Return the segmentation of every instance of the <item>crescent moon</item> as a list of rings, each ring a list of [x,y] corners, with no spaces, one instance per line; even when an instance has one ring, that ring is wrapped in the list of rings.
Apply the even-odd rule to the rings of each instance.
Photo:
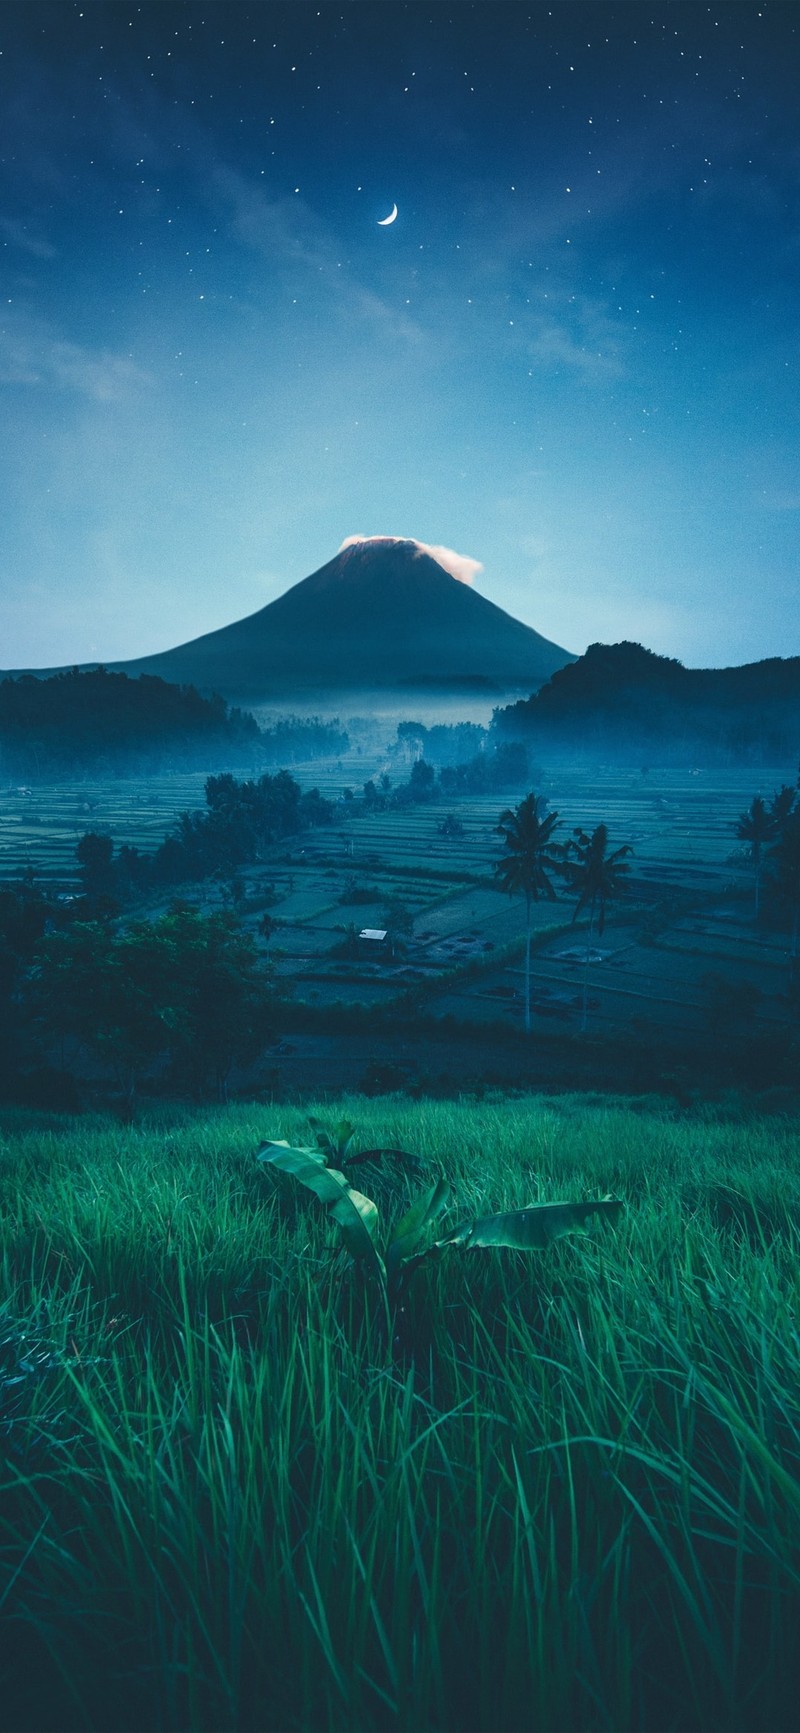
[[[398,208],[396,203],[395,203],[391,212],[390,215],[383,219],[378,220],[378,226],[388,226],[394,222],[398,214]]]

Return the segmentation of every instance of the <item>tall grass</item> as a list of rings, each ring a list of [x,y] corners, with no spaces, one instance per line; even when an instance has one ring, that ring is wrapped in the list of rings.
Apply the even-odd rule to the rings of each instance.
[[[4,1301],[0,1321],[3,1462],[0,1528],[7,1723],[14,1733],[347,1730],[711,1730],[739,1733],[796,1727],[800,1590],[800,1344],[797,1331],[800,1182],[795,1126],[782,1120],[731,1126],[567,1099],[455,1103],[342,1102],[368,1143],[401,1144],[448,1171],[463,1211],[614,1192],[629,1204],[619,1227],[557,1244],[539,1257],[475,1252],[420,1271],[396,1340],[334,1244],[322,1215],[258,1168],[252,1154],[262,1137],[304,1133],[300,1110],[247,1108],[168,1116],[129,1129],[97,1121],[7,1115],[0,1159]]]

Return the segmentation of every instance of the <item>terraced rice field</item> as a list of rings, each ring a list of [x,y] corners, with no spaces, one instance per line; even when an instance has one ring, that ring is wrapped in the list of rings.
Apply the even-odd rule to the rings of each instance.
[[[117,845],[132,845],[148,853],[156,850],[182,810],[203,808],[206,772],[187,772],[141,778],[98,778],[62,783],[0,786],[0,881],[16,877],[30,867],[41,880],[72,885],[77,882],[75,846],[87,829],[110,834]],[[336,797],[347,783],[355,781],[350,758],[290,767],[303,787],[319,786],[322,792]],[[249,765],[229,767],[241,778],[255,773]],[[360,758],[353,759],[362,781],[367,774]]]
[[[546,792],[562,819],[563,837],[578,823],[590,829],[603,819],[609,826],[612,847],[630,840],[634,849],[627,902],[612,912],[608,930],[590,963],[588,975],[591,1027],[610,1033],[654,1025],[675,1031],[707,1028],[711,994],[705,977],[716,972],[739,985],[749,983],[761,995],[755,1026],[762,1035],[786,1022],[787,941],[784,934],[755,931],[751,917],[751,872],[735,840],[734,823],[759,789],[767,795],[794,776],[787,766],[770,771],[627,772],[565,768],[549,776]],[[497,796],[450,804],[463,826],[463,835],[449,839],[438,832],[447,804],[367,815],[357,806],[341,843],[357,875],[385,883],[390,867],[398,876],[393,887],[416,913],[410,956],[420,982],[439,966],[442,986],[429,985],[427,1008],[467,1020],[521,1022],[523,979],[521,959],[455,987],[448,985],[447,970],[500,948],[522,932],[522,906],[480,883],[462,884],[465,875],[486,881],[500,847],[495,828],[502,801]],[[548,939],[547,928],[570,922],[573,907],[562,899],[534,906],[534,1023],[544,1028],[580,1021],[583,980],[582,928]],[[408,968],[384,972],[384,998],[390,998],[408,983]],[[353,997],[360,997],[372,971],[354,963],[350,972]],[[357,913],[367,925],[376,919],[376,904],[366,910],[333,912],[334,925]],[[308,966],[318,982],[325,935],[319,931],[320,957]],[[342,998],[341,967],[329,996]],[[653,933],[652,910],[663,911]],[[313,873],[313,849],[304,869]],[[321,837],[312,847],[327,849]]]
[[[492,888],[490,876],[501,847],[496,828],[499,812],[527,791],[375,811],[342,796],[383,766],[355,754],[291,767],[303,787],[316,786],[338,804],[333,826],[277,845],[271,859],[243,872],[248,897],[240,912],[255,933],[265,906],[281,925],[269,944],[276,967],[301,999],[385,1004],[415,986],[429,1011],[471,1021],[522,1022],[522,957],[503,955],[525,929],[523,905]],[[626,900],[612,911],[607,931],[589,962],[588,981],[592,1027],[610,1033],[656,1025],[667,1030],[703,1029],[709,1019],[708,975],[715,972],[760,994],[755,1026],[763,1033],[786,1022],[787,936],[752,925],[751,871],[735,838],[734,823],[757,791],[767,795],[794,775],[788,766],[769,771],[639,771],[554,766],[543,789],[560,816],[562,840],[575,827],[608,823],[611,847],[628,841],[634,848]],[[39,878],[68,890],[76,884],[75,842],[90,827],[143,850],[155,850],[181,810],[202,806],[205,776],[189,775],[0,791],[0,880],[31,867]],[[562,896],[534,905],[533,1018],[543,1028],[580,1022],[585,930],[569,928],[574,906]],[[390,905],[404,904],[414,928],[388,963],[364,944],[342,955],[347,932],[386,926]],[[192,889],[211,907],[226,894],[221,886]],[[459,819],[462,835],[444,836],[440,826],[449,811]]]
[[[80,838],[88,829],[110,834],[117,844],[126,844],[151,853],[158,847],[181,810],[202,806],[205,777],[201,772],[144,779],[100,779],[93,781],[0,788],[0,880],[14,878],[29,867],[44,882],[76,883],[75,847]]]

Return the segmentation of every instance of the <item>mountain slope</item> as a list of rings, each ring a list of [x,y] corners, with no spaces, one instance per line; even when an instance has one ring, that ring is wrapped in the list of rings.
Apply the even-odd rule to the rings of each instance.
[[[273,602],[247,618],[168,651],[112,666],[129,674],[156,674],[165,680],[220,692],[225,698],[254,701],[285,693],[425,687],[451,690],[532,691],[573,657],[451,576],[413,541],[374,538],[345,547],[335,558]]]
[[[528,741],[536,750],[566,752],[640,765],[649,759],[660,764],[785,764],[796,761],[800,747],[800,657],[771,659],[739,667],[691,669],[629,641],[612,645],[592,644],[583,656],[557,672],[535,695],[495,712],[494,727],[500,737]]]

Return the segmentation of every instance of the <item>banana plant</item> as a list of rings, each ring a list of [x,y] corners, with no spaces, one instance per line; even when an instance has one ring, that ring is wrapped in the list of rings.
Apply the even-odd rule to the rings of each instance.
[[[609,1196],[586,1202],[565,1202],[535,1205],[516,1211],[468,1218],[437,1239],[432,1237],[433,1225],[451,1201],[452,1189],[444,1175],[437,1174],[431,1186],[419,1195],[392,1228],[381,1248],[378,1241],[379,1212],[374,1202],[352,1187],[341,1171],[326,1164],[326,1151],[320,1147],[294,1146],[285,1141],[268,1140],[260,1146],[256,1159],[313,1192],[328,1209],[352,1258],[377,1279],[389,1300],[397,1297],[414,1269],[428,1259],[438,1259],[451,1249],[509,1248],[524,1251],[545,1249],[553,1240],[569,1233],[587,1233],[587,1219],[596,1214],[614,1219],[623,1208],[622,1202]]]
[[[349,1120],[341,1118],[332,1129],[314,1116],[309,1116],[309,1123],[315,1134],[317,1147],[325,1154],[326,1160],[333,1161],[337,1168],[351,1167],[368,1162],[374,1162],[387,1157],[398,1163],[411,1174],[418,1176],[423,1172],[422,1164],[417,1156],[407,1151],[392,1147],[371,1148],[359,1151],[354,1147],[357,1136],[357,1130]]]

